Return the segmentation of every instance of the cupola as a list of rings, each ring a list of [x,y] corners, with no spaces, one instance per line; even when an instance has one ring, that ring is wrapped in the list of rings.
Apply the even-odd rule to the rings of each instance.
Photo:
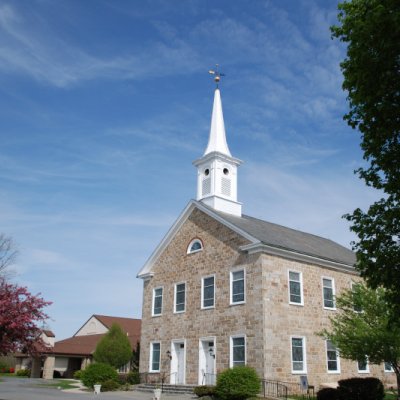
[[[214,95],[214,99],[208,145],[202,157],[192,162],[197,168],[197,200],[202,202],[218,211],[220,211],[238,216],[241,216],[241,210],[242,204],[237,201],[237,167],[243,162],[239,159],[232,157],[227,143],[225,130],[220,91],[218,87],[218,83],[221,75],[217,72],[211,71],[209,72],[215,74],[215,80],[217,84]]]

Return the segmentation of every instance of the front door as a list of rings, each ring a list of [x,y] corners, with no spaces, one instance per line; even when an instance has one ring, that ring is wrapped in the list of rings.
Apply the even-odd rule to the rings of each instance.
[[[215,359],[216,355],[215,350],[215,342],[214,338],[209,339],[202,339],[200,342],[199,367],[199,385],[215,385],[216,376],[215,373]]]
[[[185,384],[185,342],[173,342],[172,345],[171,373],[171,378],[170,380],[171,384]]]

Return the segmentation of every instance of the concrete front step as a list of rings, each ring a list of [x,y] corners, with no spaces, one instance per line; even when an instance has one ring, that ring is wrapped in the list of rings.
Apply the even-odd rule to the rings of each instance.
[[[184,393],[193,394],[193,390],[196,385],[174,385],[166,384],[162,385],[156,384],[144,383],[135,387],[135,390],[143,392],[153,392],[153,390],[157,388],[161,388],[161,385],[164,393],[177,393],[175,394]]]

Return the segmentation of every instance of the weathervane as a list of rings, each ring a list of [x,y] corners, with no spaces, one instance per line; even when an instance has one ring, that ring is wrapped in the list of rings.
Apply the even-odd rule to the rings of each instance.
[[[209,74],[214,75],[214,81],[216,82],[216,86],[218,89],[218,85],[222,76],[225,76],[225,74],[218,71],[219,64],[216,64],[216,66],[215,70],[209,70]]]

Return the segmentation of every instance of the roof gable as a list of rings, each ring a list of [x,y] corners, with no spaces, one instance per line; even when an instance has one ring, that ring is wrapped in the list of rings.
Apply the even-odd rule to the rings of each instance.
[[[263,252],[333,268],[354,271],[355,257],[354,253],[345,247],[331,240],[307,233],[244,215],[240,217],[216,211],[200,202],[191,200],[172,226],[139,272],[137,277],[145,279],[152,276],[152,268],[163,251],[168,245],[196,207],[197,208],[250,241],[250,244],[241,247],[241,251],[252,252]]]
[[[244,231],[239,227],[232,224],[219,215],[213,210],[202,203],[194,200],[191,200],[176,220],[162,240],[153,252],[137,275],[138,278],[145,279],[152,276],[152,268],[164,250],[169,244],[182,226],[189,217],[195,208],[196,208],[208,215],[247,239],[252,243],[258,243],[259,241],[248,233]]]

